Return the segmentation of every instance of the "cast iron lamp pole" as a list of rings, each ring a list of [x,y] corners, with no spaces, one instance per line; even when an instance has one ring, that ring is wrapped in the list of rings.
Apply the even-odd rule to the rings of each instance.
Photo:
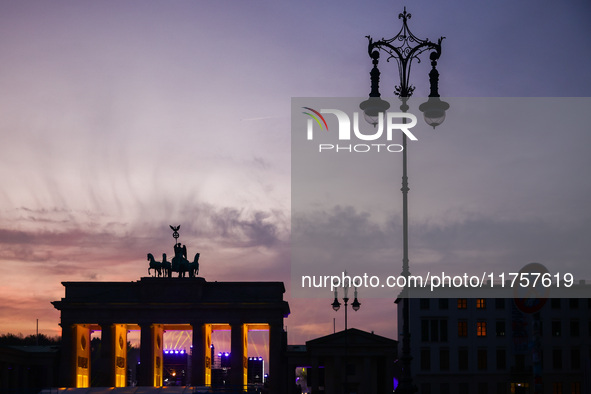
[[[368,52],[372,60],[373,67],[370,73],[371,79],[371,91],[369,95],[369,99],[360,104],[368,122],[374,125],[378,125],[378,119],[391,105],[380,98],[379,87],[379,80],[380,72],[378,66],[380,51],[384,52],[388,55],[387,60],[395,59],[398,66],[400,85],[395,87],[394,93],[401,99],[400,111],[408,112],[409,107],[407,103],[415,88],[409,83],[410,71],[413,60],[420,62],[419,55],[429,50],[432,69],[429,74],[430,84],[429,100],[418,107],[423,112],[425,121],[434,128],[443,122],[445,118],[445,111],[449,108],[449,104],[440,100],[437,87],[439,74],[436,69],[437,61],[441,54],[441,43],[444,37],[439,38],[437,43],[420,39],[410,32],[406,22],[412,17],[404,8],[404,12],[399,14],[399,19],[402,19],[402,28],[395,37],[374,42],[371,37],[367,36],[369,41]],[[411,364],[412,357],[410,352],[409,301],[408,290],[406,286],[401,295],[403,306],[402,371],[402,375],[396,393],[411,394],[417,391],[416,386],[412,384]],[[406,134],[402,133],[403,174],[402,179],[403,213],[403,255],[402,274],[407,280],[410,275],[408,252],[408,196],[407,155],[407,139]],[[406,117],[402,120],[406,124]]]
[[[348,290],[349,286],[345,285],[343,286],[344,294],[343,300],[345,308],[345,354],[345,371],[344,388],[343,392],[348,394],[348,381],[347,368],[348,356],[347,321],[347,309],[349,299],[348,296]],[[335,298],[331,306],[335,312],[339,310],[341,305],[338,299],[338,292],[335,287],[334,294]],[[351,304],[352,309],[355,311],[359,310],[361,305],[357,297],[357,288],[355,288],[354,295],[354,300]]]

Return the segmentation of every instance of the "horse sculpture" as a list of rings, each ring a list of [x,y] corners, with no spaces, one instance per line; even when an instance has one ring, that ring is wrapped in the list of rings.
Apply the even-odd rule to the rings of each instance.
[[[172,268],[171,264],[172,263],[167,261],[167,257],[165,253],[163,253],[162,261],[162,265],[163,275],[166,277],[171,277],[172,272]]]
[[[150,275],[150,270],[154,269],[154,274],[151,276],[155,276],[157,275],[158,277],[162,276],[162,263],[156,261],[151,253],[147,253],[147,259],[149,262],[148,275]]]

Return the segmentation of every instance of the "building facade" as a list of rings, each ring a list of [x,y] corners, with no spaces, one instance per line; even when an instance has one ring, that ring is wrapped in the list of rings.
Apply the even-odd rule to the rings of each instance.
[[[371,393],[389,393],[393,391],[395,375],[395,362],[397,355],[397,341],[371,333],[352,328],[308,341],[305,346],[299,345],[289,346],[287,356],[289,389],[288,393],[300,393],[300,390],[314,394]],[[299,367],[305,367],[307,374],[306,387],[297,387],[295,370]]]
[[[589,378],[591,374],[591,299],[569,298],[558,298],[543,300],[533,309],[519,305],[511,298],[412,298],[398,300],[398,326],[402,327],[403,318],[401,302],[410,302],[411,368],[414,383],[422,394],[476,393],[489,394],[542,393],[546,394],[589,393],[591,389]]]

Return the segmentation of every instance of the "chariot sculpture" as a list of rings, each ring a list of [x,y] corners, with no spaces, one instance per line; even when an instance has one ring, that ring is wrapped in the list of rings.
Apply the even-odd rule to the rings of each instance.
[[[192,262],[187,259],[187,250],[186,245],[182,245],[178,242],[180,225],[175,227],[171,225],[170,227],[173,231],[173,238],[175,239],[174,252],[174,256],[170,262],[167,259],[166,253],[162,253],[162,261],[156,261],[152,253],[147,253],[147,259],[149,262],[148,275],[159,277],[172,277],[172,273],[174,272],[178,273],[178,277],[194,277],[198,275],[199,271],[199,261],[200,253],[196,253]]]

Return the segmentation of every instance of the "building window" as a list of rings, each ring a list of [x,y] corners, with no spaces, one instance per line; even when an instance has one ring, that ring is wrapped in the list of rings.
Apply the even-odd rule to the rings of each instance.
[[[556,337],[560,337],[561,335],[561,321],[557,320],[556,321],[552,321],[552,336]]]
[[[458,323],[458,337],[467,337],[468,335],[468,325],[467,320],[459,320]]]
[[[429,303],[430,299],[428,298],[421,298],[420,301],[420,309],[423,310],[428,310],[429,308]]]
[[[478,394],[488,394],[488,390],[489,384],[485,382],[479,382],[478,385]]]
[[[448,382],[442,382],[440,386],[440,394],[450,394],[450,386]]]
[[[482,298],[480,298],[476,300],[476,305],[477,309],[485,309],[486,307],[486,299]]]
[[[507,388],[508,384],[504,382],[498,382],[497,385],[497,394],[506,394],[507,392]]]
[[[421,321],[421,341],[425,342],[429,341],[429,320],[425,319],[424,319],[422,320]]]
[[[559,298],[552,298],[551,301],[551,308],[554,309],[560,309],[561,307],[561,299]]]
[[[460,309],[467,309],[467,299],[465,298],[458,298],[457,301],[457,308]]]
[[[422,371],[429,371],[431,367],[431,363],[430,357],[431,359],[430,349],[428,348],[422,348],[421,351],[421,355],[420,366]]]
[[[521,354],[517,354],[519,355],[515,355],[515,369],[520,372],[524,372],[523,371],[525,368],[525,355]]]
[[[352,376],[356,375],[356,364],[347,364],[346,367],[346,374],[350,376]]]
[[[458,351],[458,369],[461,370],[468,370],[468,349],[466,348],[459,348]]]
[[[500,320],[496,321],[496,336],[505,336],[505,321],[503,320]]]
[[[462,382],[458,384],[459,392],[460,393],[468,393],[469,391],[469,384],[466,382]]]
[[[448,371],[449,369],[449,349],[440,349],[439,356],[439,366],[441,371]]]
[[[442,342],[447,342],[448,338],[448,334],[447,336],[448,330],[448,325],[447,320],[441,319],[443,320],[439,320],[440,340]]]
[[[571,370],[579,370],[581,365],[580,360],[580,352],[579,348],[572,348],[571,351]]]
[[[495,305],[496,309],[505,309],[505,299],[503,298],[496,298],[495,301]]]
[[[441,319],[421,319],[421,341],[426,342],[447,342],[447,320]]]
[[[579,337],[580,333],[579,322],[578,320],[571,320],[570,323],[570,335],[573,337]]]
[[[478,370],[486,370],[487,368],[487,353],[486,349],[478,349],[477,352],[477,362]]]
[[[552,353],[553,359],[553,368],[558,370],[562,369],[562,353],[561,349],[553,349],[553,355]]]
[[[506,368],[506,351],[507,350],[500,348],[496,350],[496,365],[498,370],[505,370]]]
[[[536,325],[537,323],[538,334],[536,335],[543,336],[543,322],[541,319],[541,317],[539,317],[539,313],[535,315],[538,315],[537,318],[534,314],[534,333],[536,329]]]
[[[481,337],[485,337],[487,334],[487,325],[485,321],[478,321],[477,324],[477,336]]]
[[[529,383],[525,382],[521,382],[515,383],[511,382],[513,383],[510,383],[510,393],[528,393],[529,391]]]
[[[437,320],[432,320],[430,321],[431,331],[431,341],[436,342],[440,341],[439,340],[439,321]]]
[[[578,309],[579,307],[579,299],[575,298],[571,298],[570,297],[569,302],[570,309]]]
[[[553,385],[553,394],[562,394],[562,383],[560,382],[554,382]]]
[[[579,382],[574,382],[572,383],[571,384],[571,394],[580,394],[581,392],[581,383]]]
[[[439,301],[439,309],[442,310],[447,310],[449,306],[449,299],[447,298],[440,298]]]
[[[422,383],[421,386],[421,393],[430,394],[431,394],[431,384],[429,383]]]

